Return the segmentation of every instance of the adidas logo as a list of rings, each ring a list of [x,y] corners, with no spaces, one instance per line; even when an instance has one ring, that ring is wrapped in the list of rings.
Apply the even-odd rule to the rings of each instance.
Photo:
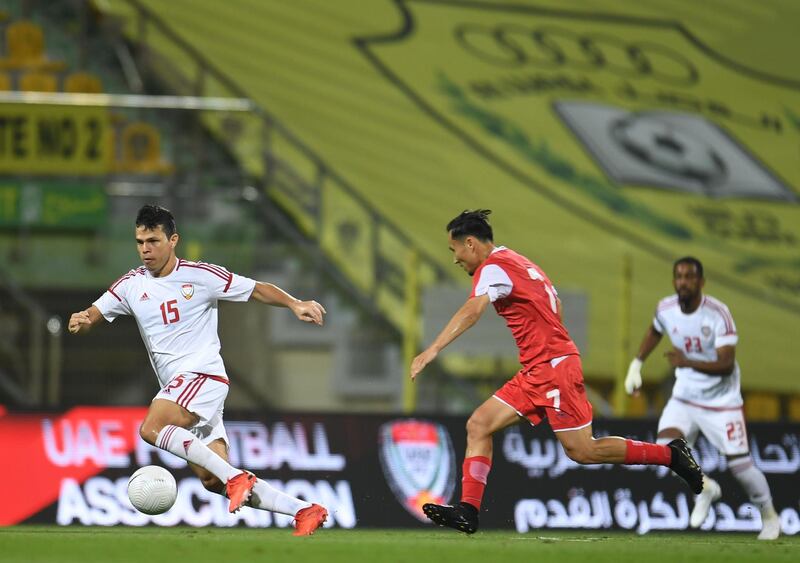
[[[146,292],[142,294],[140,298],[140,302],[143,301],[148,301],[149,299],[149,297]]]
[[[186,440],[183,442],[183,446],[186,453],[188,456],[188,450],[190,446],[193,442],[193,439],[188,439],[190,440]]]

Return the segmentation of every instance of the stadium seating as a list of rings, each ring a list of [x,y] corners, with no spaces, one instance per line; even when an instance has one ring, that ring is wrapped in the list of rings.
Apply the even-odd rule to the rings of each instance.
[[[149,123],[136,122],[125,125],[121,137],[122,158],[118,165],[118,171],[122,172],[148,174],[167,174],[174,170],[172,166],[161,159],[161,141],[158,129]]]
[[[0,68],[22,70],[61,71],[66,67],[63,61],[48,59],[45,47],[44,33],[41,27],[33,22],[21,20],[11,23],[6,30],[6,58],[0,60]]]
[[[79,72],[72,73],[65,77],[63,91],[70,93],[103,93],[102,81],[97,75],[87,72]]]
[[[789,420],[794,421],[800,421],[800,395],[795,395],[787,398],[787,411],[786,415]]]
[[[40,92],[58,92],[58,77],[53,73],[38,71],[30,71],[21,75],[19,82],[19,90],[23,91]]]
[[[781,406],[779,397],[772,393],[764,392],[750,392],[745,394],[745,412],[747,420],[752,421],[766,421],[777,420],[781,414]]]

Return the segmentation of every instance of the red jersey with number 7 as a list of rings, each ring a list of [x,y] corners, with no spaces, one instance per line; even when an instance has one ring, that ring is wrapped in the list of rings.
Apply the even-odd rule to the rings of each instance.
[[[503,317],[515,340],[519,351],[519,361],[525,369],[531,369],[538,364],[560,357],[580,353],[571,339],[558,314],[557,292],[544,272],[527,258],[502,246],[494,249],[488,258],[474,273],[471,297],[487,294],[498,314]]]

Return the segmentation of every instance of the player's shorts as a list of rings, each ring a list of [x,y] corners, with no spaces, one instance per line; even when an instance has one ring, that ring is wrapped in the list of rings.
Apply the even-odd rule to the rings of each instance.
[[[494,394],[494,398],[506,404],[515,410],[519,416],[526,418],[534,426],[546,418],[555,432],[580,429],[592,423],[592,407],[586,395],[583,379],[581,359],[579,355],[568,355],[538,364],[529,370],[525,369],[521,370]]]
[[[156,395],[154,399],[165,399],[176,403],[199,417],[198,423],[190,429],[203,443],[208,444],[221,437],[228,445],[229,441],[222,420],[224,402],[228,394],[229,384],[227,378],[221,376],[192,372],[186,372],[174,376]]]
[[[659,420],[658,427],[659,432],[668,428],[677,428],[685,437],[690,445],[694,445],[699,433],[703,434],[718,451],[727,456],[748,454],[749,450],[743,407],[719,408],[704,407],[693,403],[689,403],[672,397],[668,402]]]

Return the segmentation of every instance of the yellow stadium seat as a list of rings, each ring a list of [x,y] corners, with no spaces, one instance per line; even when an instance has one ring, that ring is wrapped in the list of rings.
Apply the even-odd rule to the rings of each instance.
[[[789,398],[787,406],[789,411],[787,413],[789,420],[796,422],[800,422],[800,395],[796,395]]]
[[[121,138],[122,145],[121,149],[122,159],[118,166],[118,171],[146,174],[167,174],[172,172],[175,167],[161,159],[160,135],[157,129],[148,123],[135,122],[125,126]]]
[[[775,421],[779,419],[781,414],[781,410],[780,399],[777,394],[766,392],[750,392],[746,394],[744,406],[747,420],[752,421]]]
[[[18,21],[9,25],[6,31],[7,55],[5,59],[0,60],[0,68],[9,69],[33,69],[47,71],[59,71],[65,69],[65,62],[48,59],[45,50],[44,32],[39,25],[29,21]]]
[[[19,80],[19,90],[23,91],[40,92],[56,92],[58,89],[58,81],[55,74],[43,72],[29,72],[22,75]]]
[[[8,73],[4,72],[0,72],[0,91],[8,91],[13,89],[11,77]]]
[[[70,93],[102,93],[103,90],[102,83],[99,77],[91,73],[85,72],[74,72],[66,77],[64,84],[64,91]]]

